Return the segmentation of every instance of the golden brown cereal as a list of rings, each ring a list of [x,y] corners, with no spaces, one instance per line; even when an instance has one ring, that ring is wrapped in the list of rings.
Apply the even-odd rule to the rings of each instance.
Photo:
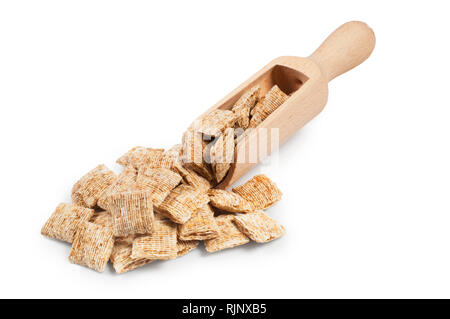
[[[136,190],[113,194],[109,195],[106,200],[107,206],[107,210],[110,211],[113,217],[113,231],[115,236],[119,237],[123,237],[135,234],[149,234],[152,232],[154,221],[152,197],[149,191]]]
[[[176,171],[183,177],[182,183],[189,185],[201,191],[205,192],[212,187],[211,183],[206,179],[201,176],[194,171],[188,168],[184,167],[181,163],[177,163],[175,167]]]
[[[201,117],[194,122],[192,126],[195,131],[210,136],[218,136],[227,128],[232,128],[236,122],[238,117],[230,110],[225,110],[217,109],[212,111]]]
[[[145,167],[152,168],[163,168],[173,170],[176,164],[181,161],[181,144],[176,144],[178,145],[175,145],[170,149],[162,153],[161,156],[155,156],[151,159],[145,164]]]
[[[156,207],[157,212],[170,218],[173,222],[177,223],[182,224],[189,220],[192,214],[199,206],[204,201],[202,197],[202,193],[190,186],[182,184],[171,191],[165,199],[162,204]]]
[[[234,129],[228,128],[217,140],[215,144],[211,148],[211,160],[212,166],[216,181],[219,182],[224,178],[229,170],[234,159],[234,145],[235,147],[234,138]]]
[[[178,235],[179,239],[188,241],[191,240],[204,240],[214,238],[218,236],[218,227],[216,223],[212,209],[208,205],[204,205],[204,206],[195,211],[190,219],[185,223],[181,225],[178,225]]]
[[[238,213],[243,213],[250,212],[255,210],[251,203],[246,200],[239,195],[235,193],[224,190],[216,189],[210,189],[208,193],[210,200],[211,205],[224,211]]]
[[[113,249],[114,241],[113,234],[110,228],[105,227],[87,222],[82,222],[79,227],[75,235],[69,257],[69,261],[73,263],[85,266],[100,272],[104,271]]]
[[[208,145],[207,141],[203,140],[203,137],[201,133],[194,132],[194,131],[189,129],[183,134],[182,145],[182,161],[184,166],[196,172],[205,178],[210,181],[213,179],[213,174],[210,165],[205,161],[204,156],[208,149]]]
[[[276,184],[263,174],[255,176],[242,185],[235,187],[231,191],[241,196],[249,202],[251,203],[255,210],[265,209],[271,206],[275,203],[281,200],[282,194]]]
[[[144,167],[139,170],[138,176],[136,182],[136,186],[140,189],[150,192],[152,196],[152,200],[154,205],[160,205],[170,192],[173,189],[180,183],[182,178],[179,174],[172,171],[168,169],[162,168],[144,168]]]
[[[113,228],[113,218],[110,212],[106,211],[99,211],[101,212],[97,212],[91,217],[90,222],[105,227]]]
[[[194,240],[195,241],[188,241],[178,240],[177,243],[177,257],[180,257],[188,253],[194,249],[199,245],[199,242]]]
[[[263,100],[254,107],[252,111],[252,117],[250,121],[249,127],[256,127],[270,115],[274,111],[290,97],[279,89],[278,85],[274,85],[269,92],[265,95]]]
[[[146,165],[150,162],[154,161],[161,157],[165,149],[155,149],[138,146],[133,148],[119,158],[116,162],[121,165],[126,167],[127,166],[132,166],[137,169],[142,166]]]
[[[275,239],[280,237],[285,234],[285,228],[276,221],[265,214],[261,211],[258,211],[247,214],[239,214],[234,217],[234,222],[241,232],[242,232],[255,242],[260,243],[264,243]]]
[[[119,174],[117,178],[102,194],[98,200],[97,205],[101,208],[106,209],[106,200],[107,196],[112,194],[121,192],[134,190],[136,187],[136,183],[137,171],[133,166],[128,166]]]
[[[104,190],[108,188],[116,179],[116,175],[104,165],[100,165],[95,168],[82,177],[79,181],[76,182],[72,189],[72,200],[75,205],[88,207],[89,208],[94,207],[101,196]]]
[[[41,231],[41,234],[48,237],[72,243],[76,231],[80,224],[84,221],[89,221],[95,210],[71,204],[63,203],[59,204],[54,212],[44,225]]]
[[[260,92],[260,88],[258,85],[253,87],[242,95],[237,102],[233,106],[232,110],[238,118],[236,123],[238,127],[245,129],[249,126],[250,111],[255,105],[259,98]]]
[[[215,217],[215,219],[219,229],[219,234],[216,238],[205,240],[204,244],[206,249],[209,253],[229,248],[231,248],[248,243],[249,241],[246,235],[241,232],[236,226],[233,222],[234,216],[233,214],[225,214]]]
[[[155,228],[151,235],[137,237],[133,242],[131,257],[135,258],[158,259],[169,259],[176,258],[178,253],[177,242],[177,230],[176,226],[173,222],[166,220],[157,220],[155,224]]]
[[[120,274],[130,271],[148,264],[155,260],[143,258],[132,258],[132,242],[135,237],[133,234],[132,236],[123,238],[116,238],[114,246],[111,256],[111,261],[116,272]]]

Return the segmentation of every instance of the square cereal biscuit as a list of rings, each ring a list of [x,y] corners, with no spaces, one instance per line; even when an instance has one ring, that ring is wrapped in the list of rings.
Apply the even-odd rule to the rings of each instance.
[[[136,180],[138,171],[132,166],[128,166],[118,175],[116,180],[104,191],[98,200],[97,204],[101,209],[106,209],[106,198],[110,195],[116,193],[132,190],[136,188]]]
[[[184,223],[191,218],[191,216],[199,206],[210,199],[204,200],[201,192],[190,186],[182,184],[171,191],[162,203],[161,205],[155,207],[156,211],[161,214],[169,218],[174,222],[180,224]]]
[[[180,183],[182,178],[179,174],[172,171],[168,169],[162,168],[140,168],[137,178],[136,183],[137,188],[150,192],[152,199],[154,205],[160,205],[163,201],[174,188]]]
[[[279,89],[278,85],[274,85],[271,89],[257,105],[253,109],[251,112],[252,117],[250,121],[249,127],[256,127],[262,122],[289,98],[289,96]]]
[[[210,181],[213,179],[213,175],[212,170],[209,163],[204,159],[209,151],[208,142],[203,139],[203,135],[190,129],[188,129],[183,135],[182,142],[181,159],[184,166],[196,172],[203,177]]]
[[[107,210],[112,214],[113,220],[113,232],[116,237],[124,237],[135,234],[149,234],[152,232],[154,221],[152,196],[150,192],[146,191],[137,190],[135,191],[130,191],[109,195],[106,200],[107,206]]]
[[[217,237],[219,233],[218,227],[214,217],[214,213],[209,205],[205,205],[194,212],[190,219],[185,223],[181,225],[178,225],[178,235],[179,239],[187,241],[196,240],[202,240],[211,239]]]
[[[44,225],[41,230],[41,234],[48,237],[72,243],[76,231],[80,224],[85,221],[89,221],[95,210],[80,206],[72,204],[60,203],[54,212]]]
[[[95,212],[94,214],[89,221],[92,223],[106,227],[112,228],[113,226],[113,219],[111,213],[107,211],[98,211],[100,212]]]
[[[219,234],[216,238],[205,240],[204,242],[206,250],[210,253],[225,249],[231,248],[248,243],[249,241],[248,237],[239,230],[233,222],[234,216],[233,214],[224,214],[216,217],[215,218],[217,224],[219,229]]]
[[[260,210],[265,209],[271,206],[275,203],[281,200],[282,194],[281,192],[274,182],[270,180],[267,176],[261,174],[255,176],[242,185],[235,187],[231,191],[239,195],[249,202],[250,202],[255,210]]]
[[[86,174],[78,181],[74,185],[72,189],[72,200],[74,204],[80,206],[84,206],[90,208],[94,207],[104,191],[106,189],[115,181],[116,175],[104,165],[100,165],[95,168]]]
[[[234,151],[235,147],[234,134],[234,128],[227,128],[223,134],[217,138],[216,142],[211,148],[211,152],[210,157],[213,171],[217,182],[221,182],[226,175],[231,166],[234,160]]]
[[[69,261],[72,263],[86,266],[102,273],[105,269],[108,261],[111,255],[114,243],[114,238],[111,229],[106,227],[87,222],[82,222],[75,235],[69,257]]]
[[[252,204],[238,194],[224,190],[218,189],[209,189],[208,193],[211,205],[223,211],[237,213],[243,213],[250,212],[255,210]]]
[[[110,258],[116,273],[120,274],[136,269],[145,265],[149,264],[155,260],[143,258],[132,258],[132,243],[135,236],[133,235],[125,238],[116,238],[113,250]]]
[[[195,121],[192,126],[194,131],[210,136],[218,136],[227,128],[232,128],[235,124],[238,118],[233,111],[227,110],[216,109],[202,116]]]
[[[160,219],[156,221],[154,230],[151,235],[138,237],[133,241],[131,258],[137,258],[156,259],[160,260],[176,258],[178,254],[177,239],[177,227],[172,221]]]
[[[241,128],[245,129],[249,126],[250,112],[255,105],[259,99],[261,89],[258,85],[253,87],[249,90],[245,92],[233,106],[232,110],[237,117],[237,126]]]
[[[239,214],[234,217],[234,222],[240,231],[242,232],[255,242],[260,243],[265,243],[280,237],[285,234],[285,228],[276,221],[265,214],[261,211],[257,211],[252,213],[246,214]]]
[[[213,187],[212,186],[211,182],[201,176],[194,171],[188,168],[184,167],[181,163],[177,163],[175,167],[176,171],[182,176],[182,183],[189,185],[203,192],[205,192],[209,189]]]
[[[163,168],[175,171],[174,167],[180,160],[181,162],[181,154],[182,146],[181,144],[177,144],[170,148],[169,150],[165,151],[160,155],[162,156],[156,156],[154,157],[146,163],[145,167],[152,168]]]
[[[157,161],[162,155],[165,149],[157,149],[149,148],[138,146],[133,148],[119,158],[116,162],[121,165],[126,167],[131,166],[137,169],[148,164],[150,162]]]
[[[177,257],[181,257],[181,256],[185,255],[196,248],[199,244],[199,242],[194,240],[195,241],[185,241],[178,239],[177,244]]]

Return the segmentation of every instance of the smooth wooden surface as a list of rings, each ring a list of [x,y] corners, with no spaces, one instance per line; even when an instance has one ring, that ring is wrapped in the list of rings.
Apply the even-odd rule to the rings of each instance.
[[[375,43],[374,32],[363,22],[348,22],[333,32],[309,58],[303,58],[291,56],[285,56],[277,58],[264,67],[211,108],[204,113],[209,112],[214,109],[230,109],[240,96],[247,90],[258,83],[262,87],[262,96],[276,83],[282,90],[291,95],[288,100],[284,103],[254,130],[250,132],[235,147],[235,160],[226,177],[217,187],[225,189],[229,187],[242,176],[276,149],[313,118],[324,108],[328,97],[328,81],[362,63],[370,54],[373,50]],[[271,139],[264,132],[270,131],[277,128],[280,142],[274,145]],[[255,145],[265,145],[265,152],[256,151],[258,158],[249,158],[250,153],[254,155]]]
[[[344,24],[332,33],[322,44],[309,58],[317,63],[321,68],[326,78],[330,81],[336,77],[350,70],[365,61],[371,54],[375,46],[375,35],[372,29],[362,22],[354,21]]]

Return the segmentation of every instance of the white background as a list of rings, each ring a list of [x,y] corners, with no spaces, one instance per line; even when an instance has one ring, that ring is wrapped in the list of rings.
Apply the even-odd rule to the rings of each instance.
[[[450,112],[448,75],[450,70],[450,21],[447,1],[159,1],[90,1],[1,1],[0,6],[0,70],[1,148],[0,297],[128,297],[143,298],[250,297],[290,298],[343,297],[450,297]],[[374,30],[378,39],[374,53],[364,64],[330,83],[328,104],[324,111],[280,149],[279,163],[256,167],[244,180],[257,173],[264,173],[276,181],[284,194],[283,200],[267,212],[287,227],[287,233],[283,238],[264,245],[252,244],[208,255],[202,247],[178,260],[156,263],[122,275],[116,275],[110,266],[103,274],[67,262],[70,245],[42,237],[39,230],[59,202],[69,201],[71,187],[79,177],[100,163],[118,171],[115,159],[133,146],[169,147],[181,140],[182,133],[193,119],[275,57],[282,55],[308,56],[332,30],[348,20],[365,20]]]

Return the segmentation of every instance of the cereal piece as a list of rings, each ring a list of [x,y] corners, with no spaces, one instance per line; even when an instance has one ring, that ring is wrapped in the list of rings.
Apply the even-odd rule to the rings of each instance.
[[[276,221],[265,214],[260,210],[255,212],[247,214],[239,214],[234,217],[234,222],[240,231],[242,232],[255,242],[260,243],[265,243],[280,237],[285,234],[285,228]]]
[[[73,203],[79,206],[84,206],[90,208],[96,205],[98,200],[101,196],[104,190],[108,188],[116,179],[116,175],[104,165],[100,165],[95,168],[82,177],[79,181],[76,182],[72,189],[72,199]]]
[[[134,238],[133,235],[129,237],[121,238],[116,239],[113,250],[111,256],[111,261],[116,272],[120,274],[130,271],[148,264],[155,260],[143,258],[132,258],[132,242]]]
[[[198,208],[200,204],[201,198],[202,193],[190,186],[182,184],[171,191],[162,204],[156,207],[157,212],[161,214],[166,216],[176,223],[182,224],[189,220],[193,212]]]
[[[152,231],[154,221],[152,197],[149,191],[136,190],[119,193],[109,195],[106,200],[107,210],[110,211],[113,217],[113,231],[115,236],[119,237],[123,237],[135,234],[150,234]]]
[[[183,178],[182,182],[195,188],[205,192],[212,187],[211,183],[206,179],[199,175],[194,171],[188,168],[184,167],[183,167],[181,163],[177,163],[175,167],[176,170]]]
[[[182,178],[179,174],[172,171],[168,169],[162,168],[141,168],[138,174],[136,182],[136,186],[140,189],[150,192],[152,196],[152,200],[154,205],[160,205],[170,192],[173,189],[179,184]]]
[[[219,234],[216,238],[205,240],[204,244],[206,249],[209,253],[229,248],[231,248],[248,243],[249,241],[246,235],[239,231],[239,230],[233,222],[234,216],[233,214],[225,214],[215,217],[215,219],[219,229]]]
[[[257,210],[265,209],[271,206],[275,203],[281,200],[282,194],[276,184],[267,177],[262,174],[255,176],[242,185],[236,187],[232,189],[232,192],[238,194],[251,203],[254,209]]]
[[[106,209],[106,197],[112,194],[121,192],[128,191],[135,189],[136,185],[137,170],[133,166],[128,166],[119,174],[117,178],[102,194],[98,200],[97,205],[101,208]]]
[[[183,134],[182,145],[182,159],[184,166],[196,172],[205,178],[210,181],[213,179],[213,174],[211,170],[210,166],[204,159],[205,149],[207,148],[208,142],[204,141],[201,133],[194,132],[193,130],[188,130]]]
[[[216,189],[210,189],[208,193],[210,200],[211,205],[224,211],[238,213],[242,213],[251,212],[255,210],[251,203],[246,200],[239,195],[235,193],[224,190]]]
[[[208,205],[204,205],[204,206],[198,209],[187,222],[183,224],[178,226],[178,235],[179,239],[188,241],[191,240],[204,240],[214,238],[218,236],[218,227],[216,223],[212,209]]]
[[[264,104],[265,96],[264,96],[259,99],[259,100],[250,112],[250,115],[253,116],[254,116],[256,112],[257,113],[258,110],[262,109]]]
[[[251,110],[255,105],[259,98],[260,92],[260,88],[257,84],[257,86],[253,87],[242,95],[239,99],[234,105],[232,110],[238,118],[236,123],[238,127],[245,129],[249,126],[249,119]]]
[[[48,237],[72,243],[76,231],[80,224],[84,221],[89,221],[95,210],[80,206],[72,204],[60,203],[54,212],[44,225],[41,231],[41,234]]]
[[[192,241],[188,241],[178,240],[177,243],[177,257],[180,257],[188,253],[194,249],[199,245],[199,242],[194,240]]]
[[[226,175],[231,166],[231,164],[234,160],[234,129],[230,128],[225,130],[225,133],[221,135],[211,149],[211,160],[212,166],[216,181],[220,182]]]
[[[163,168],[171,170],[174,170],[174,166],[178,163],[177,162],[181,161],[180,157],[181,155],[181,144],[177,144],[170,149],[162,153],[161,156],[156,156],[147,162],[145,166],[149,168]]]
[[[91,217],[90,222],[105,227],[113,228],[113,219],[112,214],[106,211],[99,211],[101,212],[97,212]]]
[[[254,107],[252,111],[252,117],[250,121],[249,127],[256,127],[270,115],[274,111],[290,97],[279,89],[278,85],[274,85],[269,92],[265,95],[263,100]]]
[[[212,111],[201,117],[194,122],[193,127],[196,132],[202,133],[209,136],[218,136],[227,128],[233,127],[237,120],[237,117],[235,113],[229,110],[216,109]]]
[[[87,222],[82,222],[75,235],[69,257],[69,262],[85,266],[100,272],[104,271],[113,249],[114,243],[113,233],[110,228],[105,227]]]
[[[133,241],[131,258],[161,259],[171,259],[176,258],[178,253],[177,242],[177,229],[175,224],[167,220],[158,220],[155,224],[155,228],[151,235],[139,237]]]
[[[164,149],[155,149],[138,146],[133,148],[119,158],[116,162],[121,165],[126,167],[127,166],[132,166],[137,169],[149,163],[158,159],[163,155]]]

